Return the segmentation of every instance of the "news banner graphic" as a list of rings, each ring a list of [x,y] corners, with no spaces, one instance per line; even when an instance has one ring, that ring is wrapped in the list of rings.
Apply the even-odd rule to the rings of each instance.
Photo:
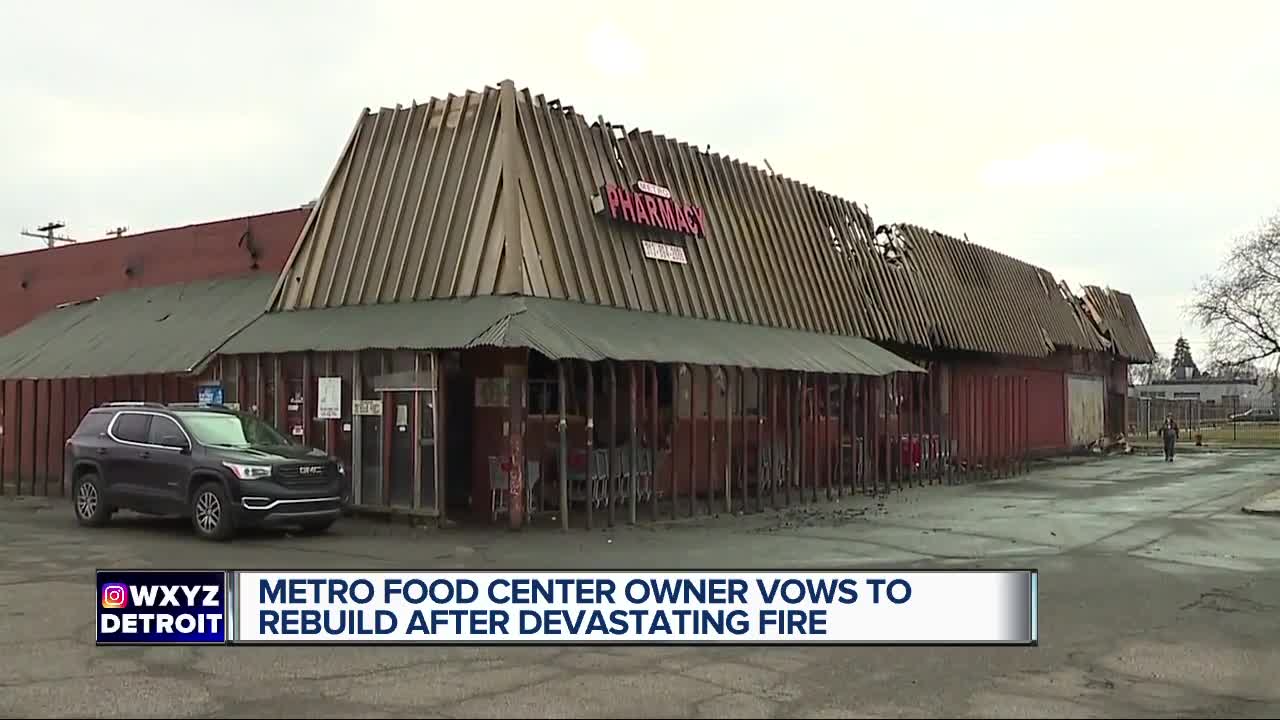
[[[97,571],[97,644],[225,644],[227,640],[227,573],[220,571]]]
[[[444,645],[658,645],[1034,645],[1038,643],[1038,577],[1036,571],[740,571],[389,571],[182,571],[98,572],[98,643],[106,644]]]

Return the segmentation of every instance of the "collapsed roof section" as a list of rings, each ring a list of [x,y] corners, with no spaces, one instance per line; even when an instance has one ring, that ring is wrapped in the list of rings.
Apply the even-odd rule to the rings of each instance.
[[[1049,271],[973,243],[913,225],[903,224],[879,227],[876,243],[886,264],[894,269],[885,282],[882,273],[867,273],[868,286],[883,288],[881,294],[899,298],[896,320],[871,337],[876,340],[940,349],[1027,355],[1045,354],[1059,349],[1109,352],[1132,363],[1151,362],[1155,353],[1133,298],[1125,293],[1086,285],[1084,297],[1077,297],[1065,281],[1057,281]],[[927,335],[928,345],[918,340]]]
[[[1155,360],[1156,351],[1132,296],[1119,291],[1092,286],[1085,286],[1082,304],[1092,321],[1111,344],[1112,353],[1136,363],[1149,363]]]
[[[903,224],[880,227],[877,234],[880,257],[861,272],[860,281],[870,295],[886,299],[880,312],[888,321],[876,325],[871,339],[928,348],[1041,357],[1057,349],[1095,351],[1104,349],[1096,335],[1083,328],[1076,317],[1070,296],[1064,292],[1050,272],[995,251],[918,226]]]

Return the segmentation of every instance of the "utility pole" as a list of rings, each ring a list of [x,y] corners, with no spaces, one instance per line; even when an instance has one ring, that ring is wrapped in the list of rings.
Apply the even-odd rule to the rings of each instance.
[[[45,241],[48,248],[52,249],[56,242],[75,243],[77,240],[64,236],[59,236],[54,234],[56,230],[63,229],[66,225],[62,222],[50,222],[37,228],[40,234],[32,233],[25,230],[21,231],[22,236],[37,238]]]
[[[128,227],[124,226],[120,226],[116,228],[108,231],[107,230],[106,235],[113,236],[119,238],[128,231]]]

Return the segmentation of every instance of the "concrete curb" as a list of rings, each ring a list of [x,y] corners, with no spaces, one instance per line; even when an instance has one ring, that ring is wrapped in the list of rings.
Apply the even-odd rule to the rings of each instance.
[[[1242,507],[1242,511],[1247,514],[1268,515],[1280,516],[1280,491],[1274,491],[1265,495]]]

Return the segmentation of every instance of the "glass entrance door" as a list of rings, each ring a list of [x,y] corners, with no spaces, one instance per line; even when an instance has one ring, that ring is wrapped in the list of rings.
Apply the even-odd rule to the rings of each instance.
[[[384,411],[387,415],[387,442],[389,457],[387,478],[389,482],[389,503],[392,507],[413,508],[415,498],[417,454],[416,430],[414,422],[415,391],[394,391],[384,393]]]
[[[439,419],[436,415],[436,389],[434,373],[435,359],[431,354],[396,351],[390,355],[390,371],[375,380],[382,401],[383,473],[387,504],[394,508],[430,514],[438,513],[436,429]]]

